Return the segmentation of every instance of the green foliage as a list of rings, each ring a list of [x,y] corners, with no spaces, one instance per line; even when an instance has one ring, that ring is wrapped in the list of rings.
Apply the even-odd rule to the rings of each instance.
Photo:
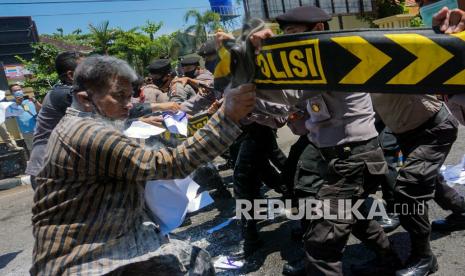
[[[405,6],[405,0],[395,1],[397,0],[375,0],[373,5],[377,8],[375,13],[369,13],[360,15],[359,18],[370,23],[373,28],[377,26],[371,22],[374,20],[399,14],[403,14],[408,12]]]
[[[152,37],[149,37],[142,33],[138,32],[138,28],[135,28],[128,31],[119,30],[115,31],[114,37],[111,45],[108,49],[108,54],[116,56],[127,61],[142,76],[146,66],[155,58],[170,58],[168,57],[177,58],[172,56],[173,42],[173,37],[170,35],[164,35],[154,38],[154,30],[161,27],[161,23],[157,23],[157,28],[153,28],[151,31]]]
[[[183,50],[189,45],[193,46],[192,37],[185,35],[185,33],[178,31],[168,35],[155,36],[163,25],[162,22],[155,22],[147,21],[145,25],[126,31],[119,28],[111,28],[109,21],[105,21],[97,25],[89,24],[88,33],[83,33],[82,29],[77,29],[68,34],[65,34],[63,28],[57,28],[57,32],[49,35],[42,35],[53,39],[64,42],[68,45],[76,45],[93,46],[95,53],[112,55],[125,60],[142,76],[145,69],[150,62],[157,58],[170,58],[174,63],[180,54],[184,54]],[[27,69],[33,73],[33,77],[27,80],[25,85],[32,87],[42,98],[46,93],[58,81],[58,77],[55,72],[54,63],[55,56],[61,51],[52,45],[45,43],[39,43],[33,46],[35,50],[33,59],[28,61],[18,57],[19,61],[24,64]],[[209,28],[214,28],[220,20],[213,15],[209,15],[204,17],[212,22],[209,23]]]
[[[399,2],[394,0],[378,0],[376,1],[377,7],[377,14],[378,18],[382,18],[392,16],[394,15],[406,13],[405,2],[404,0]]]
[[[416,16],[410,20],[410,27],[424,27],[423,21],[422,20],[420,16],[418,15]]]
[[[133,29],[128,31],[124,31],[120,30],[116,31],[112,45],[108,49],[108,54],[113,55],[117,57],[125,60],[129,62],[140,74],[143,70],[144,66],[146,66],[150,48],[152,43],[148,36],[138,33],[136,29]]]
[[[33,73],[33,77],[26,79],[25,84],[26,87],[32,87],[37,96],[40,101],[52,87],[54,85],[58,82],[58,76],[55,70],[55,58],[59,52],[57,48],[52,45],[44,43],[38,43],[33,45],[34,51],[34,56],[32,60],[28,61],[21,58],[17,56],[16,58],[24,65],[26,69]]]
[[[116,30],[109,27],[109,21],[107,20],[96,26],[92,24],[89,24],[89,28],[91,36],[90,35],[91,41],[91,45],[95,47],[98,53],[108,55],[108,51],[110,46],[110,44],[114,38],[116,33]]]
[[[186,12],[184,19],[186,23],[192,18],[195,20],[194,24],[186,28],[185,32],[190,34],[191,32],[194,36],[194,43],[196,48],[198,47],[207,40],[208,34],[213,32],[220,28],[225,29],[220,22],[220,18],[221,19],[219,14],[211,11],[207,11],[202,14],[196,10],[193,9]]]
[[[149,35],[151,41],[155,40],[154,39],[154,34],[159,31],[162,26],[163,26],[163,22],[156,23],[148,20],[145,25],[141,27],[141,30]]]

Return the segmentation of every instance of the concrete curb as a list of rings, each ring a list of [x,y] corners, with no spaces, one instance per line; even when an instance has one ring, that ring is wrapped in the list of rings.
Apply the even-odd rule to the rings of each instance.
[[[9,189],[22,185],[22,182],[20,177],[15,177],[13,178],[9,178],[0,180],[0,190],[5,190]]]

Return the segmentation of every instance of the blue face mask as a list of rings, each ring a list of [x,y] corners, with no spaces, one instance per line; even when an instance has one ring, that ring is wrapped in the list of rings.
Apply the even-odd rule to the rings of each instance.
[[[443,7],[447,7],[450,9],[454,9],[458,8],[457,0],[443,0],[427,5],[426,5],[420,8],[420,14],[423,22],[426,27],[432,27],[432,19],[435,14],[440,11]]]

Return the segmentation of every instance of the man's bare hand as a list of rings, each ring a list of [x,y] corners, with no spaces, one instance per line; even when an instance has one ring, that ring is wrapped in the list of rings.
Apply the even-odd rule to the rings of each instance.
[[[218,49],[222,46],[224,41],[230,40],[234,40],[234,36],[230,34],[226,33],[222,31],[217,31],[215,35],[216,49]]]
[[[174,102],[167,102],[165,103],[152,103],[152,110],[153,112],[160,111],[170,111],[175,112],[179,111],[181,107],[178,103]]]
[[[252,111],[255,106],[255,85],[251,84],[243,84],[238,87],[225,92],[224,98],[224,102],[223,107],[225,111],[225,115],[237,123],[249,113]]]
[[[448,34],[461,32],[465,30],[465,12],[459,9],[449,10],[446,6],[433,16],[432,26],[439,26],[440,31]]]
[[[190,78],[186,77],[179,77],[172,80],[171,85],[172,86],[176,84],[176,83],[180,83],[184,86],[188,83]]]
[[[214,101],[216,102],[213,102],[210,106],[207,111],[208,114],[212,114],[216,113],[221,106],[221,103],[217,100]]]
[[[150,117],[145,117],[139,118],[139,121],[141,121],[145,123],[159,127],[163,127],[163,117],[161,116],[148,116]]]
[[[271,29],[265,29],[254,33],[250,36],[250,40],[252,44],[256,49],[256,50],[260,50],[261,49],[262,41],[267,38],[274,36],[274,35]]]

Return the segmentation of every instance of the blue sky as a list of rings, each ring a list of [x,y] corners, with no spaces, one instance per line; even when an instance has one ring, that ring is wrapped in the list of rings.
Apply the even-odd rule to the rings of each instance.
[[[164,25],[158,34],[163,34],[172,32],[190,25],[189,23],[185,24],[183,17],[187,10],[195,8],[202,12],[209,9],[209,0],[152,0],[133,2],[93,3],[42,4],[28,5],[1,5],[3,3],[25,3],[50,1],[60,1],[58,0],[0,0],[0,12],[0,16],[32,16],[38,28],[39,34],[56,32],[56,29],[60,27],[64,29],[65,34],[69,33],[78,28],[87,33],[88,23],[97,24],[105,20],[109,20],[112,27],[120,27],[126,30],[136,26],[141,26],[148,20],[157,22],[163,21]],[[99,14],[71,15],[57,15],[60,14],[74,14],[77,13],[97,13]],[[132,12],[117,12],[130,10]],[[98,13],[99,12],[112,12],[110,13]],[[80,0],[68,0],[74,2]]]

